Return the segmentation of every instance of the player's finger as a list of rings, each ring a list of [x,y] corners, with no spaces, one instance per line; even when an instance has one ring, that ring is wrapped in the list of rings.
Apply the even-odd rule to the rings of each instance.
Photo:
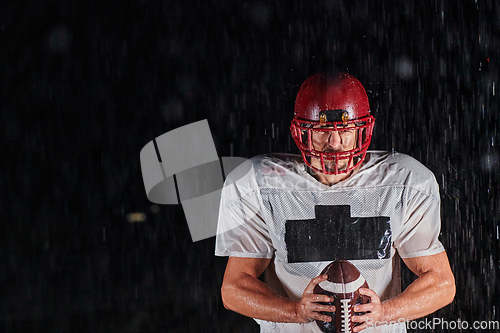
[[[372,310],[374,306],[372,303],[368,303],[364,304],[361,304],[355,305],[354,310],[354,312],[368,312],[372,311]]]
[[[313,293],[316,286],[318,284],[323,281],[324,281],[329,277],[325,273],[314,278],[310,281],[308,285],[304,291],[304,293]]]
[[[368,327],[370,326],[365,322],[364,324],[354,327],[353,330],[355,332],[359,332],[367,328]]]
[[[332,318],[330,316],[322,314],[318,312],[312,312],[309,318],[326,322],[328,322],[332,321]]]
[[[324,295],[320,294],[312,294],[311,297],[312,302],[323,302],[327,303],[329,302],[333,302],[334,300],[333,296]]]
[[[373,303],[380,303],[380,299],[376,293],[372,290],[367,288],[360,288],[359,291],[360,294],[365,295],[370,297],[370,302]]]
[[[354,322],[358,322],[363,323],[367,321],[369,319],[369,315],[358,315],[360,316],[355,316],[351,317],[351,320]]]
[[[324,305],[318,304],[314,309],[315,311],[320,312],[335,312],[335,306],[329,305]]]
[[[308,311],[317,311],[321,312],[322,311],[331,312],[335,312],[335,307],[334,305],[330,305],[318,303],[308,303],[307,306]]]

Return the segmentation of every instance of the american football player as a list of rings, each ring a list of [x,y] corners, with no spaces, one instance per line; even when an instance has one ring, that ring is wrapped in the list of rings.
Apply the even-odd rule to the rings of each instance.
[[[259,323],[262,332],[322,332],[315,320],[330,322],[335,311],[332,296],[314,293],[316,286],[327,280],[328,276],[320,272],[334,260],[347,260],[357,268],[370,288],[359,288],[359,293],[370,298],[368,304],[353,304],[355,315],[350,319],[357,324],[351,331],[382,332],[406,332],[404,322],[427,315],[450,303],[455,296],[455,282],[444,247],[438,239],[440,228],[440,204],[439,189],[433,173],[414,159],[404,154],[368,150],[372,136],[375,119],[371,114],[367,95],[361,83],[350,74],[318,75],[310,76],[302,85],[296,99],[291,133],[301,155],[277,154],[257,156],[242,164],[229,175],[222,192],[215,252],[217,256],[229,256],[221,290],[223,303],[226,308],[253,318]],[[401,293],[400,279],[400,258],[418,277]],[[265,280],[258,279],[265,272]]]

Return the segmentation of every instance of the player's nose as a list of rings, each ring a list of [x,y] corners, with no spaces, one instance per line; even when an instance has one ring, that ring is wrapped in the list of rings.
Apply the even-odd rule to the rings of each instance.
[[[328,145],[335,151],[336,151],[342,148],[342,141],[338,131],[332,131],[330,134],[328,141]]]

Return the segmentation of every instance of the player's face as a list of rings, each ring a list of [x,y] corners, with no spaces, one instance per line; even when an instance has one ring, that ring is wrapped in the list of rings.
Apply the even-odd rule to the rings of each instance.
[[[329,128],[320,125],[316,125],[312,128],[317,128],[317,131],[312,130],[312,145],[314,149],[324,152],[342,152],[354,149],[356,147],[357,139],[357,130],[354,129],[355,125],[354,124],[350,124],[343,127],[337,126],[338,131],[323,131],[319,130]],[[346,170],[348,166],[348,159],[344,159],[338,161],[338,170],[341,171]],[[334,170],[334,161],[329,161],[325,160],[325,168]],[[313,158],[311,162],[314,167],[319,167],[321,170],[321,163],[319,159]]]

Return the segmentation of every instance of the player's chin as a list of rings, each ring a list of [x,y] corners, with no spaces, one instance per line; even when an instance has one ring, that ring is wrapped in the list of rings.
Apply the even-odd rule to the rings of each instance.
[[[335,172],[335,162],[331,161],[332,162],[325,162],[325,170],[329,172]],[[347,162],[345,163],[339,163],[337,166],[337,172],[343,172],[347,170]]]

